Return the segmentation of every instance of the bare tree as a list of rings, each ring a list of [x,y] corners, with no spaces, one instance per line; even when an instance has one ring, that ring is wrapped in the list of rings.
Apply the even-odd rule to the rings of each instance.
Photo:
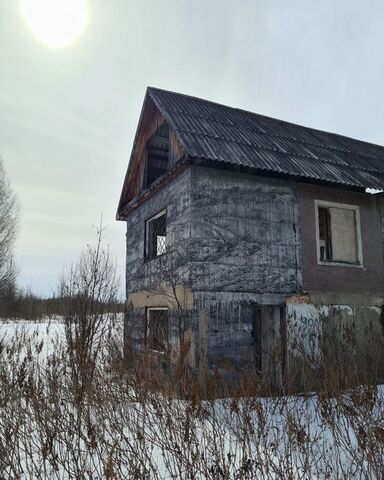
[[[70,366],[75,388],[82,395],[92,382],[94,371],[98,361],[104,340],[107,335],[116,316],[115,309],[120,285],[120,281],[116,271],[116,265],[111,256],[109,250],[102,247],[102,237],[103,229],[101,223],[97,231],[97,242],[94,246],[88,245],[86,250],[68,272],[62,274],[60,282],[60,294],[63,304],[62,310],[64,314],[67,345]]]
[[[9,296],[10,292],[14,289],[16,274],[16,270],[13,255],[13,248],[18,226],[18,222],[19,206],[16,198],[6,174],[2,159],[0,157],[0,299]]]

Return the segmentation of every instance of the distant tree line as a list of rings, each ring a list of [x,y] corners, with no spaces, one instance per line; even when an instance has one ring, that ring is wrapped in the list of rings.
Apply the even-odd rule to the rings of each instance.
[[[65,317],[68,311],[70,302],[72,305],[77,296],[68,298],[67,296],[55,295],[48,298],[42,298],[33,293],[30,289],[19,289],[15,287],[8,290],[7,295],[3,296],[0,305],[0,318],[7,319],[22,319],[35,321],[47,317],[52,318],[56,316]],[[124,303],[118,300],[108,303],[108,308],[111,313],[119,313],[124,312]],[[95,306],[100,309],[104,306],[100,304]],[[80,301],[84,301],[83,297]]]
[[[124,311],[124,304],[118,298],[118,280],[116,276],[115,266],[110,258],[108,250],[104,251],[100,248],[101,244],[102,224],[99,229],[97,246],[94,251],[89,247],[87,253],[82,256],[79,261],[67,275],[61,278],[58,293],[49,298],[42,298],[33,293],[31,288],[23,289],[18,288],[16,284],[17,274],[17,268],[14,258],[14,245],[18,229],[19,213],[19,203],[12,189],[1,158],[0,159],[0,318],[36,320],[46,317],[62,316],[66,318],[73,309],[73,305],[91,305],[91,311],[118,313]],[[96,280],[100,278],[104,281],[102,288]],[[103,267],[104,278],[100,275],[98,270]],[[115,293],[112,297],[110,292]],[[108,292],[109,296],[104,295]]]

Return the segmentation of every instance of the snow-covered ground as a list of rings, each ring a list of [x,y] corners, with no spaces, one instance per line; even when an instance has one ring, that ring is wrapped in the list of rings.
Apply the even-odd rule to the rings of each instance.
[[[21,409],[19,400],[5,401],[0,417],[0,478],[3,473],[11,476],[6,478],[80,478],[89,479],[100,478],[228,480],[327,479],[384,479],[384,387],[360,386],[336,398],[324,398],[314,394],[275,398],[221,399],[197,405],[148,392],[145,400],[131,394],[135,386],[126,387],[118,381],[99,385],[101,402],[87,407],[87,416],[83,419],[70,402],[62,399],[52,401],[43,396],[43,404],[31,409],[31,424],[26,423],[33,433],[33,447],[37,453],[33,458],[28,456],[28,436],[21,441],[19,449],[25,449],[18,462],[23,470],[17,477],[7,462],[2,462],[2,446],[9,433],[7,428],[24,425],[25,417],[12,408]],[[2,344],[21,352],[18,358],[27,358],[40,364],[61,348],[65,339],[64,324],[60,318],[40,322],[12,321],[0,323],[0,337]],[[81,438],[76,437],[73,421],[83,421]],[[114,335],[122,336],[122,317],[113,326]],[[44,458],[47,438],[53,444],[51,457]],[[0,367],[8,361],[2,348]],[[10,458],[18,458],[17,448]],[[15,432],[14,441],[19,441]]]
[[[35,322],[23,320],[16,321],[12,320],[0,320],[0,338],[7,344],[12,344],[16,338],[21,345],[24,341],[24,344],[32,347],[32,353],[41,360],[54,352],[57,345],[63,341],[65,333],[62,319],[59,317]]]
[[[65,336],[65,327],[63,318],[58,316],[37,321],[0,319],[0,341],[3,340],[5,345],[13,345],[17,340],[17,344],[29,347],[33,356],[40,361],[44,360],[51,354],[57,351],[58,348],[64,346]],[[110,334],[116,338],[122,338],[123,332],[123,314],[118,314],[111,324],[111,329]]]

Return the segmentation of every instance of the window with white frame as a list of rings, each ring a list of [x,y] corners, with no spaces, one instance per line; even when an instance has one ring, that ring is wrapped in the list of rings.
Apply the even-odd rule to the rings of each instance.
[[[330,263],[358,265],[362,265],[361,229],[360,228],[360,214],[358,206],[315,200],[316,214],[317,246],[317,257],[319,263]]]
[[[145,222],[145,256],[146,260],[150,260],[166,253],[166,212],[167,211],[163,210]]]
[[[168,348],[168,308],[162,307],[155,308],[147,308],[146,329],[146,338],[147,348],[161,353],[165,353]]]

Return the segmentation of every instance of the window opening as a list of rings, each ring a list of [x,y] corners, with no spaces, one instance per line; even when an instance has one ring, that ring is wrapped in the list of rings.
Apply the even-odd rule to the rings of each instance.
[[[328,208],[323,207],[319,207],[318,211],[319,219],[319,233],[320,255],[320,260],[323,261],[332,260],[332,252],[331,229],[331,221],[330,212]]]
[[[329,262],[357,264],[361,264],[360,229],[358,213],[358,207],[340,204],[334,204],[330,202],[324,202],[326,203],[317,205],[318,229],[318,257],[320,262]]]
[[[168,308],[148,308],[147,311],[147,347],[152,350],[163,353],[167,352],[168,344]]]
[[[145,259],[150,260],[166,253],[166,211],[163,211],[153,217],[146,222],[146,238]]]
[[[165,122],[149,140],[148,139],[146,150],[146,165],[145,176],[143,184],[144,188],[148,187],[167,171],[168,167],[169,149],[169,127]]]

